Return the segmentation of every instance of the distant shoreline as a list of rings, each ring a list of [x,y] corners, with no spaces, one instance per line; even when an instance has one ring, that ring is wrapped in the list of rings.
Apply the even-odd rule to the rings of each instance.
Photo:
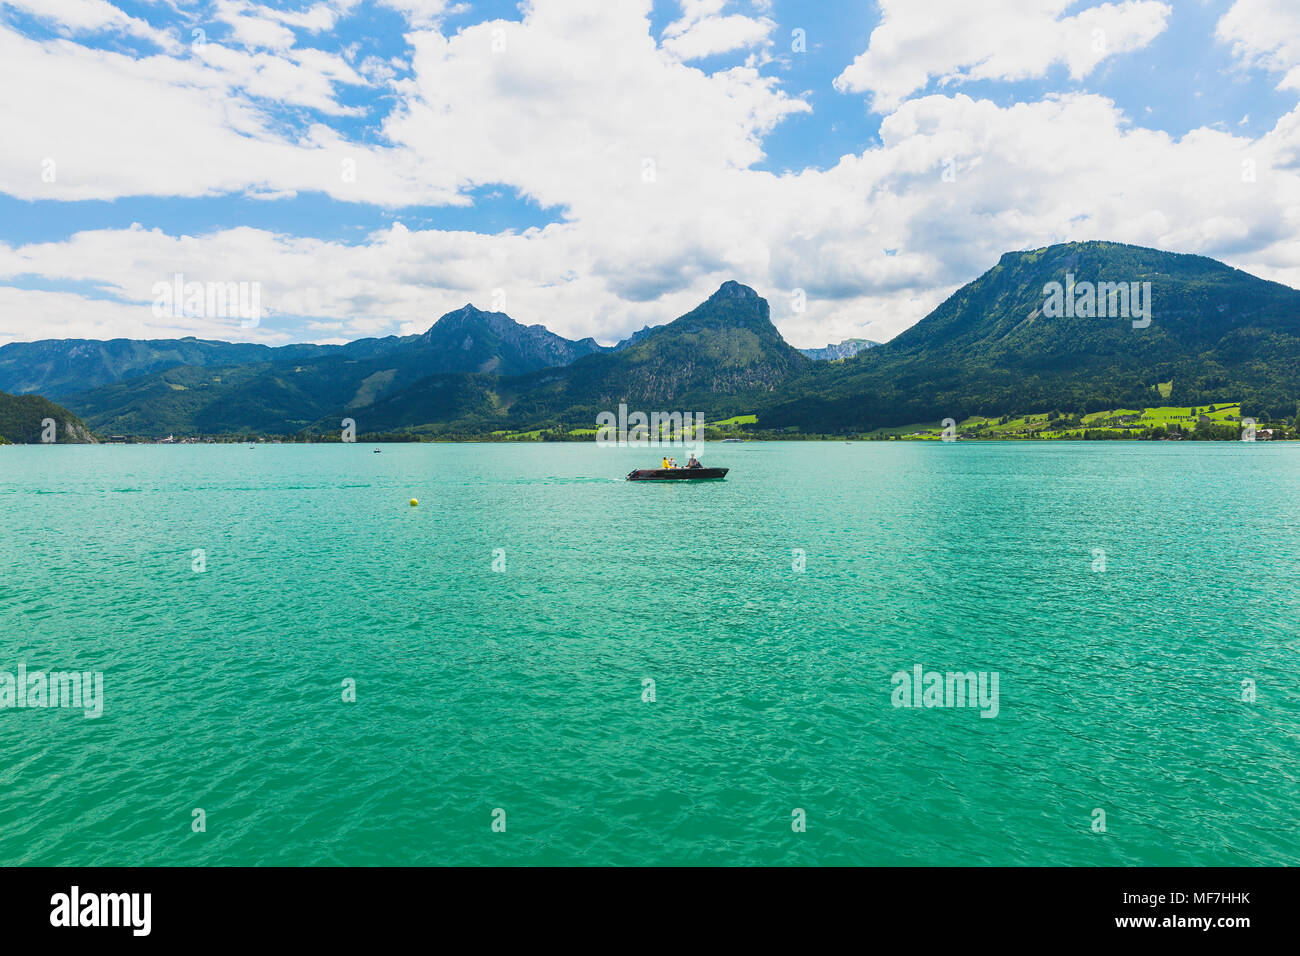
[[[735,443],[896,444],[1007,443],[1017,444],[1108,443],[1228,444],[1237,443],[1286,444],[1300,442],[1300,438],[1258,438],[1253,442],[1246,442],[1239,438],[1143,438],[1134,436],[1085,438],[1076,436],[1044,438],[1034,437],[961,437],[948,440],[933,436],[910,437],[814,436],[784,435],[747,437]],[[484,436],[462,437],[359,437],[354,443],[325,438],[310,439],[261,437],[247,438],[195,438],[167,440],[136,439],[123,441],[59,442],[53,444],[93,447],[231,445],[334,445],[469,444],[524,445],[596,444],[595,439],[507,438]],[[686,449],[690,443],[619,447],[654,449]],[[38,442],[0,442],[0,447],[21,447],[45,444]],[[725,439],[713,438],[703,440],[703,444],[720,445]]]

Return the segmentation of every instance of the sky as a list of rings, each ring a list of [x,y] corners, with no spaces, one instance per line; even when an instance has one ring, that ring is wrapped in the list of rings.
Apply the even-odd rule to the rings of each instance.
[[[730,278],[752,286],[771,303],[773,321],[791,344],[809,348],[855,336],[885,341],[907,328],[1009,251],[1097,238],[1210,256],[1262,277],[1300,287],[1300,0],[881,0],[877,2],[758,0],[328,0],[302,3],[220,0],[0,0],[0,343],[51,338],[201,338],[281,344],[420,332],[466,302],[604,344],[686,313]],[[157,286],[180,274],[186,283],[257,283],[261,321],[155,308]]]

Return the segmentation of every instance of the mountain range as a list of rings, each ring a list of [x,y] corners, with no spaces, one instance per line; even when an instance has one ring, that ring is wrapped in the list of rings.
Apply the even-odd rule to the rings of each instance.
[[[25,353],[34,353],[43,359],[36,369],[50,381],[49,394],[68,399],[102,431],[131,435],[297,432],[327,418],[351,417],[380,398],[428,377],[447,373],[509,376],[567,363],[602,350],[593,338],[573,342],[536,325],[523,327],[502,313],[481,311],[469,305],[441,317],[427,332],[418,335],[364,339],[340,346],[258,346],[251,361],[244,359],[244,346],[198,340],[91,343],[77,341],[60,348],[61,342],[16,343],[0,349],[0,383],[23,374],[32,377]],[[115,375],[113,382],[68,396],[62,383],[80,366],[88,381]],[[116,359],[125,354],[135,363],[124,373]],[[174,362],[175,356],[191,354],[201,360]]]
[[[867,348],[873,348],[881,343],[861,338],[849,338],[837,344],[832,344],[819,348],[802,348],[798,350],[811,359],[819,361],[832,361],[851,358]]]
[[[366,338],[343,345],[298,344],[276,347],[254,344],[200,340],[192,337],[176,340],[47,340],[0,345],[0,390],[15,393],[37,392],[54,398],[179,367],[210,368],[296,363],[365,362],[397,353],[417,362],[424,373],[472,371],[510,375],[565,363],[603,349],[592,338],[572,342],[538,325],[522,326],[502,313],[481,311],[469,305],[443,316],[424,334],[399,337]]]
[[[697,308],[664,325],[645,328],[613,347],[573,340],[470,306],[445,314],[423,335],[364,339],[341,346],[293,345],[276,348],[195,340],[57,340],[0,347],[0,390],[41,393],[59,400],[100,434],[337,434],[342,418],[354,418],[360,434],[482,435],[493,431],[592,426],[598,413],[619,407],[703,412],[716,419],[753,414],[761,430],[846,435],[939,419],[1053,409],[1082,412],[1111,408],[1237,400],[1256,417],[1291,415],[1300,396],[1300,292],[1203,257],[1106,242],[1087,242],[1009,253],[908,330],[883,345],[856,338],[817,351],[793,349],[772,324],[767,302],[750,287],[729,280]],[[1114,286],[1088,306],[1082,293],[1102,283],[1122,283],[1150,308],[1148,325],[1105,308],[1116,303]],[[1065,289],[1071,307],[1056,309],[1047,293],[1055,282]]]

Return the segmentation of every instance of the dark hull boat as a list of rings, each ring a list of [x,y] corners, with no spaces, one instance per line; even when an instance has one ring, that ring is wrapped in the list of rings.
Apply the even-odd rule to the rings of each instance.
[[[701,467],[695,468],[682,467],[671,469],[637,469],[627,475],[627,481],[665,481],[698,480],[719,480],[724,479],[728,472],[729,468],[713,468]]]

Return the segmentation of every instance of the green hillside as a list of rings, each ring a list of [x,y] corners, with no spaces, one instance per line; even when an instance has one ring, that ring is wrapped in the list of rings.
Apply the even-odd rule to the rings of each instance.
[[[67,402],[102,432],[142,436],[263,433],[287,434],[314,427],[335,431],[344,417],[354,418],[360,430],[375,431],[427,421],[425,393],[417,390],[407,402],[414,415],[391,411],[385,399],[433,375],[520,374],[568,362],[601,349],[593,340],[571,341],[537,326],[522,326],[503,314],[483,312],[468,306],[443,316],[427,333],[398,340],[361,340],[390,343],[382,349],[348,347],[292,361],[257,362],[221,367],[186,365],[131,378],[72,396]]]
[[[1242,415],[1239,403],[1219,403],[1203,406],[1163,406],[1140,409],[1111,409],[1078,416],[1055,411],[992,418],[974,416],[956,423],[956,434],[963,439],[986,440],[1121,438],[1162,438],[1169,437],[1239,439],[1242,431]],[[870,437],[896,437],[912,439],[939,439],[942,434],[942,423],[931,422],[898,428],[880,429]]]
[[[440,375],[428,377],[388,396],[365,411],[364,429],[373,432],[413,429],[430,433],[457,432],[529,431],[556,426],[592,426],[599,412],[616,410],[621,402],[633,409],[693,411],[727,415],[744,410],[813,363],[786,343],[771,321],[768,305],[752,288],[728,281],[703,304],[680,318],[642,334],[623,349],[585,356],[565,366],[509,377]],[[322,431],[334,427],[328,419],[318,425]]]
[[[54,420],[54,438],[56,443],[93,443],[96,439],[83,422],[68,410],[40,396],[32,395],[15,396],[0,391],[0,439],[6,444],[28,444],[41,443],[47,431],[46,420]]]
[[[592,338],[573,342],[538,326],[523,326],[502,313],[484,312],[469,305],[441,317],[427,332],[417,335],[361,339],[342,345],[299,344],[274,347],[251,343],[232,343],[188,338],[167,340],[95,340],[73,339],[15,342],[0,347],[0,390],[17,394],[38,393],[57,398],[182,367],[223,368],[250,365],[322,364],[326,370],[336,367],[330,360],[363,361],[391,355],[398,366],[418,355],[422,374],[441,372],[484,372],[516,374],[564,364],[602,349]]]
[[[37,393],[61,399],[77,392],[182,366],[217,367],[278,361],[298,361],[343,352],[365,354],[384,350],[400,340],[394,338],[361,340],[345,346],[293,345],[275,348],[262,345],[201,340],[192,337],[173,340],[139,340],[117,339],[104,341],[73,339],[15,342],[0,347],[0,390],[18,394]]]
[[[757,409],[760,427],[833,432],[859,432],[945,418],[998,417],[1047,408],[1079,415],[1115,408],[1144,408],[1161,395],[1172,405],[1208,404],[1239,399],[1255,417],[1291,416],[1300,392],[1300,292],[1244,273],[1210,259],[1111,243],[1074,243],[1004,256],[994,268],[961,289],[920,322],[891,341],[843,362],[817,365]],[[1048,317],[1044,312],[1045,284],[1064,281],[1069,273],[1079,282],[1151,282],[1150,327],[1134,328],[1130,318]]]

